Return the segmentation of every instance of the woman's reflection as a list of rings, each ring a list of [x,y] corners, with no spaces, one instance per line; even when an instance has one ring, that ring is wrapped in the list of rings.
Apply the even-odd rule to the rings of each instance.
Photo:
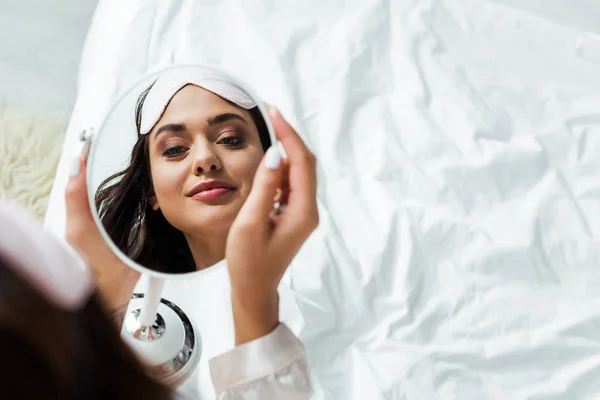
[[[177,70],[163,75],[139,97],[135,115],[139,139],[133,148],[129,166],[105,180],[96,191],[96,203],[102,223],[117,246],[137,263],[158,271],[173,273],[185,273],[212,266],[224,258],[227,235],[230,227],[251,190],[253,178],[260,162],[271,143],[265,120],[251,97],[236,85],[225,80],[208,80]]]

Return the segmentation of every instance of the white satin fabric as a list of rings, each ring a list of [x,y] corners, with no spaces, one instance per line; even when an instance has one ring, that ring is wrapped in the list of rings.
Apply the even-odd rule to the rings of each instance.
[[[210,360],[210,371],[218,400],[266,400],[277,399],[300,400],[311,399],[312,389],[309,377],[304,346],[284,324],[280,324],[274,331],[260,338],[242,345],[224,354]]]
[[[61,308],[71,311],[77,310],[87,303],[94,290],[94,284],[93,277],[89,270],[74,253],[70,247],[64,245],[43,231],[42,226],[25,208],[0,196],[0,258],[14,268],[16,273],[44,296],[48,300]]]

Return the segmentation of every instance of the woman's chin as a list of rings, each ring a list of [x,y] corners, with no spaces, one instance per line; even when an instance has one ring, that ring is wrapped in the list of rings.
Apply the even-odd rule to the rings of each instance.
[[[197,213],[189,218],[188,221],[193,221],[193,230],[198,232],[217,231],[228,230],[233,223],[239,211],[239,208],[234,208],[230,206],[228,207],[218,207],[219,209],[210,210],[210,212],[204,212],[199,215]]]
[[[229,230],[241,208],[243,203],[238,201],[234,201],[227,204],[217,205],[213,205],[199,204],[195,202],[191,204],[185,204],[184,207],[174,210],[173,213],[168,213],[175,218],[169,218],[169,215],[165,214],[170,223],[178,229],[191,234],[196,233],[202,235],[208,232],[214,232],[216,233]]]

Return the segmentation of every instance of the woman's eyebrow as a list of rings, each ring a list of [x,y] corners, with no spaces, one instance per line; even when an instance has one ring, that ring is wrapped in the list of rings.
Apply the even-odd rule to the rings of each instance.
[[[165,131],[178,132],[182,132],[186,130],[186,128],[185,124],[166,124],[162,126],[155,132],[154,139],[155,141],[159,134]]]
[[[243,117],[237,114],[233,113],[223,113],[207,119],[209,126],[211,126],[232,120],[238,120],[246,124],[247,125],[248,123]]]

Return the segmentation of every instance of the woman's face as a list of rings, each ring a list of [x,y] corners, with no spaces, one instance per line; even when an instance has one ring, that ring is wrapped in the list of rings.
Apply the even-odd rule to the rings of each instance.
[[[151,173],[155,196],[155,208],[160,208],[168,221],[176,228],[189,235],[208,234],[214,231],[229,228],[249,194],[255,173],[264,153],[257,128],[249,112],[230,103],[207,90],[188,84],[174,96],[160,119],[150,133],[149,148]]]

